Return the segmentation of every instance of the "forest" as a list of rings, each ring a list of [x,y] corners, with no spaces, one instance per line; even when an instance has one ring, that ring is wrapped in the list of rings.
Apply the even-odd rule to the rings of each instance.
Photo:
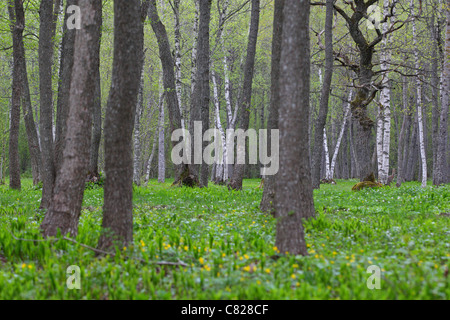
[[[450,68],[450,0],[5,0],[0,3],[0,300],[385,300],[450,299],[450,128],[449,124]],[[178,315],[197,311],[186,305],[173,311]]]

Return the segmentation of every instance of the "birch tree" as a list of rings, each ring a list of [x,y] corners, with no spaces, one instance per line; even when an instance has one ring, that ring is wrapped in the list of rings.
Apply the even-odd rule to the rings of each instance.
[[[426,187],[427,181],[427,168],[425,148],[424,137],[423,123],[422,106],[422,83],[421,68],[418,49],[416,23],[416,18],[414,8],[414,0],[411,0],[410,4],[411,8],[412,23],[413,43],[414,49],[415,67],[418,73],[416,79],[416,98],[417,106],[418,122],[419,144],[420,153],[422,168],[422,174],[421,183],[422,187]]]

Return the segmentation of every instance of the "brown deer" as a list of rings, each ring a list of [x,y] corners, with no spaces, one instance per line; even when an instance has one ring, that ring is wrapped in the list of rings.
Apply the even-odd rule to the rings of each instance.
[[[388,177],[387,181],[385,185],[387,186],[391,186],[390,185],[394,178],[395,174],[395,168],[393,168],[392,171],[392,175],[388,176]]]

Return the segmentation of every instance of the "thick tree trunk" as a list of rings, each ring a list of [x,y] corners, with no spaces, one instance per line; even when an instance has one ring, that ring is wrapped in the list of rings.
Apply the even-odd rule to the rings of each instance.
[[[251,19],[247,51],[247,55],[244,73],[244,81],[242,91],[242,97],[240,109],[240,113],[239,128],[247,132],[249,125],[249,118],[251,106],[252,87],[254,70],[257,40],[259,24],[260,6],[260,0],[252,0],[252,8]],[[241,190],[246,166],[245,164],[236,164],[233,171],[233,175],[229,184],[230,189]],[[242,154],[246,152],[247,148],[247,143],[243,143],[243,145],[237,145],[237,153],[241,152]]]
[[[43,236],[56,236],[59,228],[63,236],[68,233],[75,238],[78,232],[78,222],[80,216],[86,177],[89,164],[89,155],[91,135],[91,126],[92,110],[95,99],[95,91],[99,61],[100,41],[100,30],[102,11],[102,0],[78,0],[84,10],[81,29],[77,31],[75,42],[74,62],[73,66],[74,71],[70,87],[69,106],[69,112],[67,123],[66,141],[63,153],[62,163],[56,177],[55,186],[52,201],[41,225]]]
[[[450,99],[449,100],[450,92],[450,19],[450,0],[446,0],[446,14],[447,20],[445,44],[444,64],[443,68],[442,77],[441,104],[440,120],[437,144],[438,144],[437,150],[436,163],[437,161],[435,178],[433,180],[433,184],[438,185],[444,184],[450,182],[450,163],[448,157],[447,136],[448,118]]]
[[[312,156],[312,180],[313,188],[318,189],[320,188],[320,160],[322,157],[322,153],[324,144],[325,132],[325,126],[328,113],[328,106],[333,70],[333,62],[334,58],[333,51],[333,41],[332,37],[333,19],[333,0],[326,0],[326,7],[325,30],[325,71],[320,100],[319,110],[319,114],[316,122],[315,131],[314,148]],[[326,158],[329,162],[329,156],[326,155]],[[329,170],[329,166],[327,166],[327,170]]]
[[[78,5],[78,0],[68,0],[66,4],[66,11],[63,26],[63,36],[62,40],[60,61],[59,76],[58,97],[56,111],[56,121],[54,151],[55,172],[57,173],[62,164],[63,152],[65,146],[67,127],[67,120],[69,113],[69,101],[71,81],[74,61],[74,47],[75,43],[76,29],[68,29],[67,26],[68,19],[70,15],[67,11],[67,8],[72,5]]]
[[[286,0],[284,8],[282,46],[280,65],[280,97],[284,97],[280,102],[279,118],[280,140],[280,169],[276,183],[276,218],[278,218],[276,236],[276,245],[282,254],[287,253],[295,255],[307,255],[302,219],[314,216],[313,190],[311,182],[311,176],[308,144],[301,141],[307,141],[308,133],[310,74],[309,21],[310,2],[294,0]]]
[[[126,245],[133,241],[132,188],[133,165],[132,150],[132,136],[135,110],[138,96],[143,48],[143,26],[140,14],[140,0],[114,0],[114,56],[111,88],[107,108],[105,122],[105,171],[106,177],[104,189],[104,202],[102,227],[104,231],[99,240],[98,248],[106,248],[112,246],[116,240],[119,245]],[[179,107],[175,104],[177,112]]]
[[[204,187],[208,187],[208,167],[203,158],[200,166],[199,159],[195,159],[196,148],[193,143],[201,137],[194,137],[201,132],[195,132],[194,127],[194,122],[200,122],[202,127],[201,134],[202,138],[205,132],[209,127],[209,104],[210,98],[209,73],[210,58],[209,28],[211,9],[211,0],[200,0],[199,5],[199,30],[197,46],[197,70],[195,83],[191,101],[190,124],[190,131],[192,139],[191,158],[191,163],[189,169],[190,174],[199,180],[200,186]],[[201,149],[202,156],[204,148],[208,145],[208,141],[203,141]]]
[[[271,134],[272,130],[278,129],[280,94],[279,80],[280,74],[280,63],[282,39],[283,16],[284,4],[285,0],[275,0],[274,9],[273,27],[272,46],[271,69],[271,86],[269,115],[267,129],[268,127],[268,137],[267,141],[268,145],[268,149],[272,156],[272,150],[270,142],[271,140]],[[275,184],[278,173],[277,174],[266,176],[264,183],[264,189],[260,207],[261,211],[268,213],[273,213],[275,206]]]
[[[55,173],[54,153],[53,130],[53,103],[52,80],[53,50],[53,37],[55,30],[53,7],[54,1],[45,0],[41,0],[40,8],[39,51],[39,71],[40,103],[40,139],[42,162],[42,173],[43,187],[41,203],[40,207],[44,209],[48,209],[50,205],[52,197],[56,172]]]

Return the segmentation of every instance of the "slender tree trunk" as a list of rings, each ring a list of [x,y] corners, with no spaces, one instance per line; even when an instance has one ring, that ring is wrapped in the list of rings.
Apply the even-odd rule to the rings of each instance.
[[[101,93],[101,81],[100,74],[99,70],[96,70],[97,74],[95,86],[95,99],[93,109],[93,117],[92,138],[90,150],[90,160],[89,171],[93,176],[98,177],[99,175],[99,167],[98,163],[100,146],[102,133],[102,116]]]
[[[422,84],[420,72],[420,67],[419,54],[417,45],[416,28],[416,18],[413,18],[412,22],[413,36],[414,51],[415,59],[415,67],[418,72],[416,85],[417,95],[416,97],[417,101],[418,123],[419,137],[419,144],[421,160],[422,170],[422,177],[421,179],[422,187],[426,187],[427,183],[427,166],[425,148],[423,121],[422,104]],[[411,13],[414,14],[414,0],[411,0]]]
[[[194,0],[195,6],[195,13],[193,29],[193,46],[191,56],[191,95],[193,94],[196,82],[197,64],[197,49],[198,35],[199,13],[199,0]]]
[[[333,70],[333,41],[332,37],[333,17],[333,0],[326,0],[326,7],[325,30],[325,70],[324,79],[321,92],[319,111],[319,115],[316,122],[315,131],[314,148],[312,156],[312,180],[313,188],[318,189],[320,188],[320,165],[321,161],[325,135],[325,126],[328,113],[328,104],[332,78]],[[327,171],[329,168],[327,165]],[[328,160],[330,159],[326,156]]]
[[[98,248],[106,248],[112,246],[116,240],[119,245],[126,245],[133,242],[132,188],[133,165],[132,150],[132,136],[135,110],[138,96],[143,48],[143,25],[140,14],[140,0],[114,0],[114,55],[111,90],[107,107],[105,122],[105,171],[106,177],[104,189],[104,199],[102,227],[104,231],[99,240]]]
[[[150,178],[151,163],[152,163],[154,156],[159,135],[159,124],[158,126],[154,133],[151,153],[146,166],[145,183],[146,184],[147,184]],[[158,106],[158,110],[159,110],[164,107],[163,106],[164,100],[163,102],[164,97],[164,93],[163,95],[160,95]],[[153,117],[150,117],[150,121],[151,119]]]
[[[330,176],[326,178],[328,179],[333,179],[335,168],[337,156],[338,156],[341,142],[345,131],[347,121],[349,117],[350,113],[350,103],[346,101],[345,105],[345,109],[344,114],[343,121],[339,135],[337,141],[334,151],[330,166]],[[350,90],[348,101],[352,101],[353,92],[354,91]]]
[[[158,182],[160,183],[164,183],[165,181],[165,161],[166,163],[165,154],[165,122],[164,103],[162,103],[158,106],[160,107],[159,111],[158,132]]]
[[[30,155],[33,180],[33,184],[37,185],[40,179],[40,168],[41,158],[39,140],[36,130],[36,124],[33,117],[33,112],[31,102],[29,84],[26,64],[25,53],[23,38],[23,29],[25,25],[25,21],[23,5],[23,1],[15,1],[9,0],[10,12],[10,19],[15,17],[15,25],[13,33],[13,37],[16,37],[16,44],[13,43],[13,48],[18,52],[13,54],[18,60],[20,67],[20,71],[22,83],[21,87],[22,89],[22,107],[27,135],[28,145]]]
[[[384,73],[382,83],[383,87],[380,94],[380,103],[383,108],[383,123],[382,125],[383,133],[381,159],[381,169],[379,172],[379,181],[383,184],[387,183],[389,172],[390,148],[391,116],[390,97],[391,93],[389,77],[389,70],[391,59],[391,53],[389,48],[390,42],[390,38],[388,34],[382,39],[381,58],[381,69]],[[390,5],[389,1],[384,1],[384,16],[388,16],[390,12]],[[389,19],[383,23],[382,32],[385,34],[390,27]]]
[[[12,77],[13,79],[10,118],[9,143],[9,163],[10,181],[9,188],[19,190],[21,189],[19,151],[19,138],[20,116],[20,111],[22,88],[23,83],[21,77],[20,54],[20,40],[24,27],[24,20],[21,19],[19,11],[21,3],[17,0],[14,3],[10,1],[8,4],[9,15],[10,17],[13,40],[13,62]]]
[[[397,157],[398,166],[397,181],[396,186],[399,188],[405,179],[405,161],[406,156],[404,152],[407,146],[407,138],[409,138],[410,131],[411,115],[411,111],[410,106],[408,103],[408,89],[407,78],[405,75],[403,78],[403,83],[402,102],[403,106],[402,110],[403,114],[403,120],[398,142],[398,159]]]
[[[302,219],[314,216],[313,190],[311,182],[311,175],[308,144],[301,141],[307,141],[308,133],[310,74],[309,21],[310,2],[291,0],[286,0],[284,9],[282,47],[280,65],[280,97],[284,97],[280,101],[279,123],[280,135],[280,169],[276,183],[276,212],[275,216],[278,218],[276,236],[276,247],[283,253],[307,255]]]
[[[442,76],[441,105],[440,119],[437,145],[438,143],[436,161],[437,161],[435,178],[433,180],[433,184],[438,185],[444,184],[450,182],[450,162],[448,158],[447,136],[448,118],[450,99],[449,101],[450,91],[450,14],[450,0],[446,0],[446,15],[447,21],[445,43],[445,47],[444,62]]]
[[[227,162],[226,160],[227,156],[226,135],[221,123],[220,114],[220,104],[219,100],[218,87],[216,77],[214,70],[214,66],[212,64],[211,68],[211,72],[213,85],[213,89],[215,112],[215,119],[216,127],[219,131],[220,137],[215,137],[216,140],[220,138],[221,148],[223,153],[216,157],[216,162],[217,168],[216,168],[213,180],[217,183],[221,184],[222,183],[227,180]]]
[[[280,76],[280,63],[282,39],[283,13],[285,0],[275,0],[274,8],[273,27],[272,46],[271,69],[270,108],[267,129],[268,127],[268,137],[267,141],[268,145],[268,149],[272,156],[272,148],[270,143],[272,130],[278,129],[280,94],[279,80]],[[260,207],[261,211],[268,213],[273,213],[275,208],[275,185],[278,174],[266,176],[264,183],[264,189]]]
[[[78,0],[83,9],[82,27],[77,32],[75,40],[74,65],[74,71],[70,87],[69,108],[65,147],[63,153],[62,163],[56,177],[55,186],[52,201],[41,225],[43,236],[56,236],[59,228],[63,236],[68,233],[75,238],[78,232],[78,222],[80,216],[86,177],[89,164],[89,155],[91,135],[91,126],[92,110],[95,99],[95,91],[99,61],[100,43],[100,30],[102,11],[102,0]]]
[[[143,67],[141,73],[141,78],[138,97],[138,101],[137,103],[134,121],[134,150],[133,173],[133,181],[136,185],[140,186],[141,174],[141,143],[140,139],[141,131],[140,129],[141,125],[141,119],[143,111],[143,87],[144,83],[143,74]],[[144,64],[143,60],[142,67]]]
[[[181,118],[181,128],[185,130],[184,110],[181,97],[182,93],[182,87],[181,76],[182,78],[181,69],[181,46],[180,17],[180,0],[174,0],[173,5],[175,23],[174,27],[175,43],[175,64],[176,90],[178,102]]]
[[[167,34],[165,27],[159,18],[155,0],[149,0],[149,11],[148,13],[152,28],[157,39],[159,50],[159,54],[161,61],[163,72],[163,80],[166,103],[168,108],[170,127],[170,134],[177,129],[182,129],[180,109],[178,103],[178,98],[176,92],[176,79],[174,69],[175,64],[173,59]],[[182,164],[175,167],[175,182],[177,182],[183,172],[187,168],[187,164]],[[178,142],[172,140],[172,146],[176,146]]]
[[[242,101],[240,109],[240,115],[239,128],[243,130],[244,132],[248,130],[249,124],[249,119],[251,104],[252,88],[255,60],[258,31],[259,26],[260,4],[260,0],[252,0],[252,8],[251,19],[247,51],[247,55],[244,73],[244,80],[242,92]],[[236,164],[233,171],[233,175],[229,185],[230,188],[236,190],[241,190],[246,166],[245,164]],[[247,149],[247,143],[243,143],[243,145],[237,145],[237,153],[241,152],[243,155]]]

